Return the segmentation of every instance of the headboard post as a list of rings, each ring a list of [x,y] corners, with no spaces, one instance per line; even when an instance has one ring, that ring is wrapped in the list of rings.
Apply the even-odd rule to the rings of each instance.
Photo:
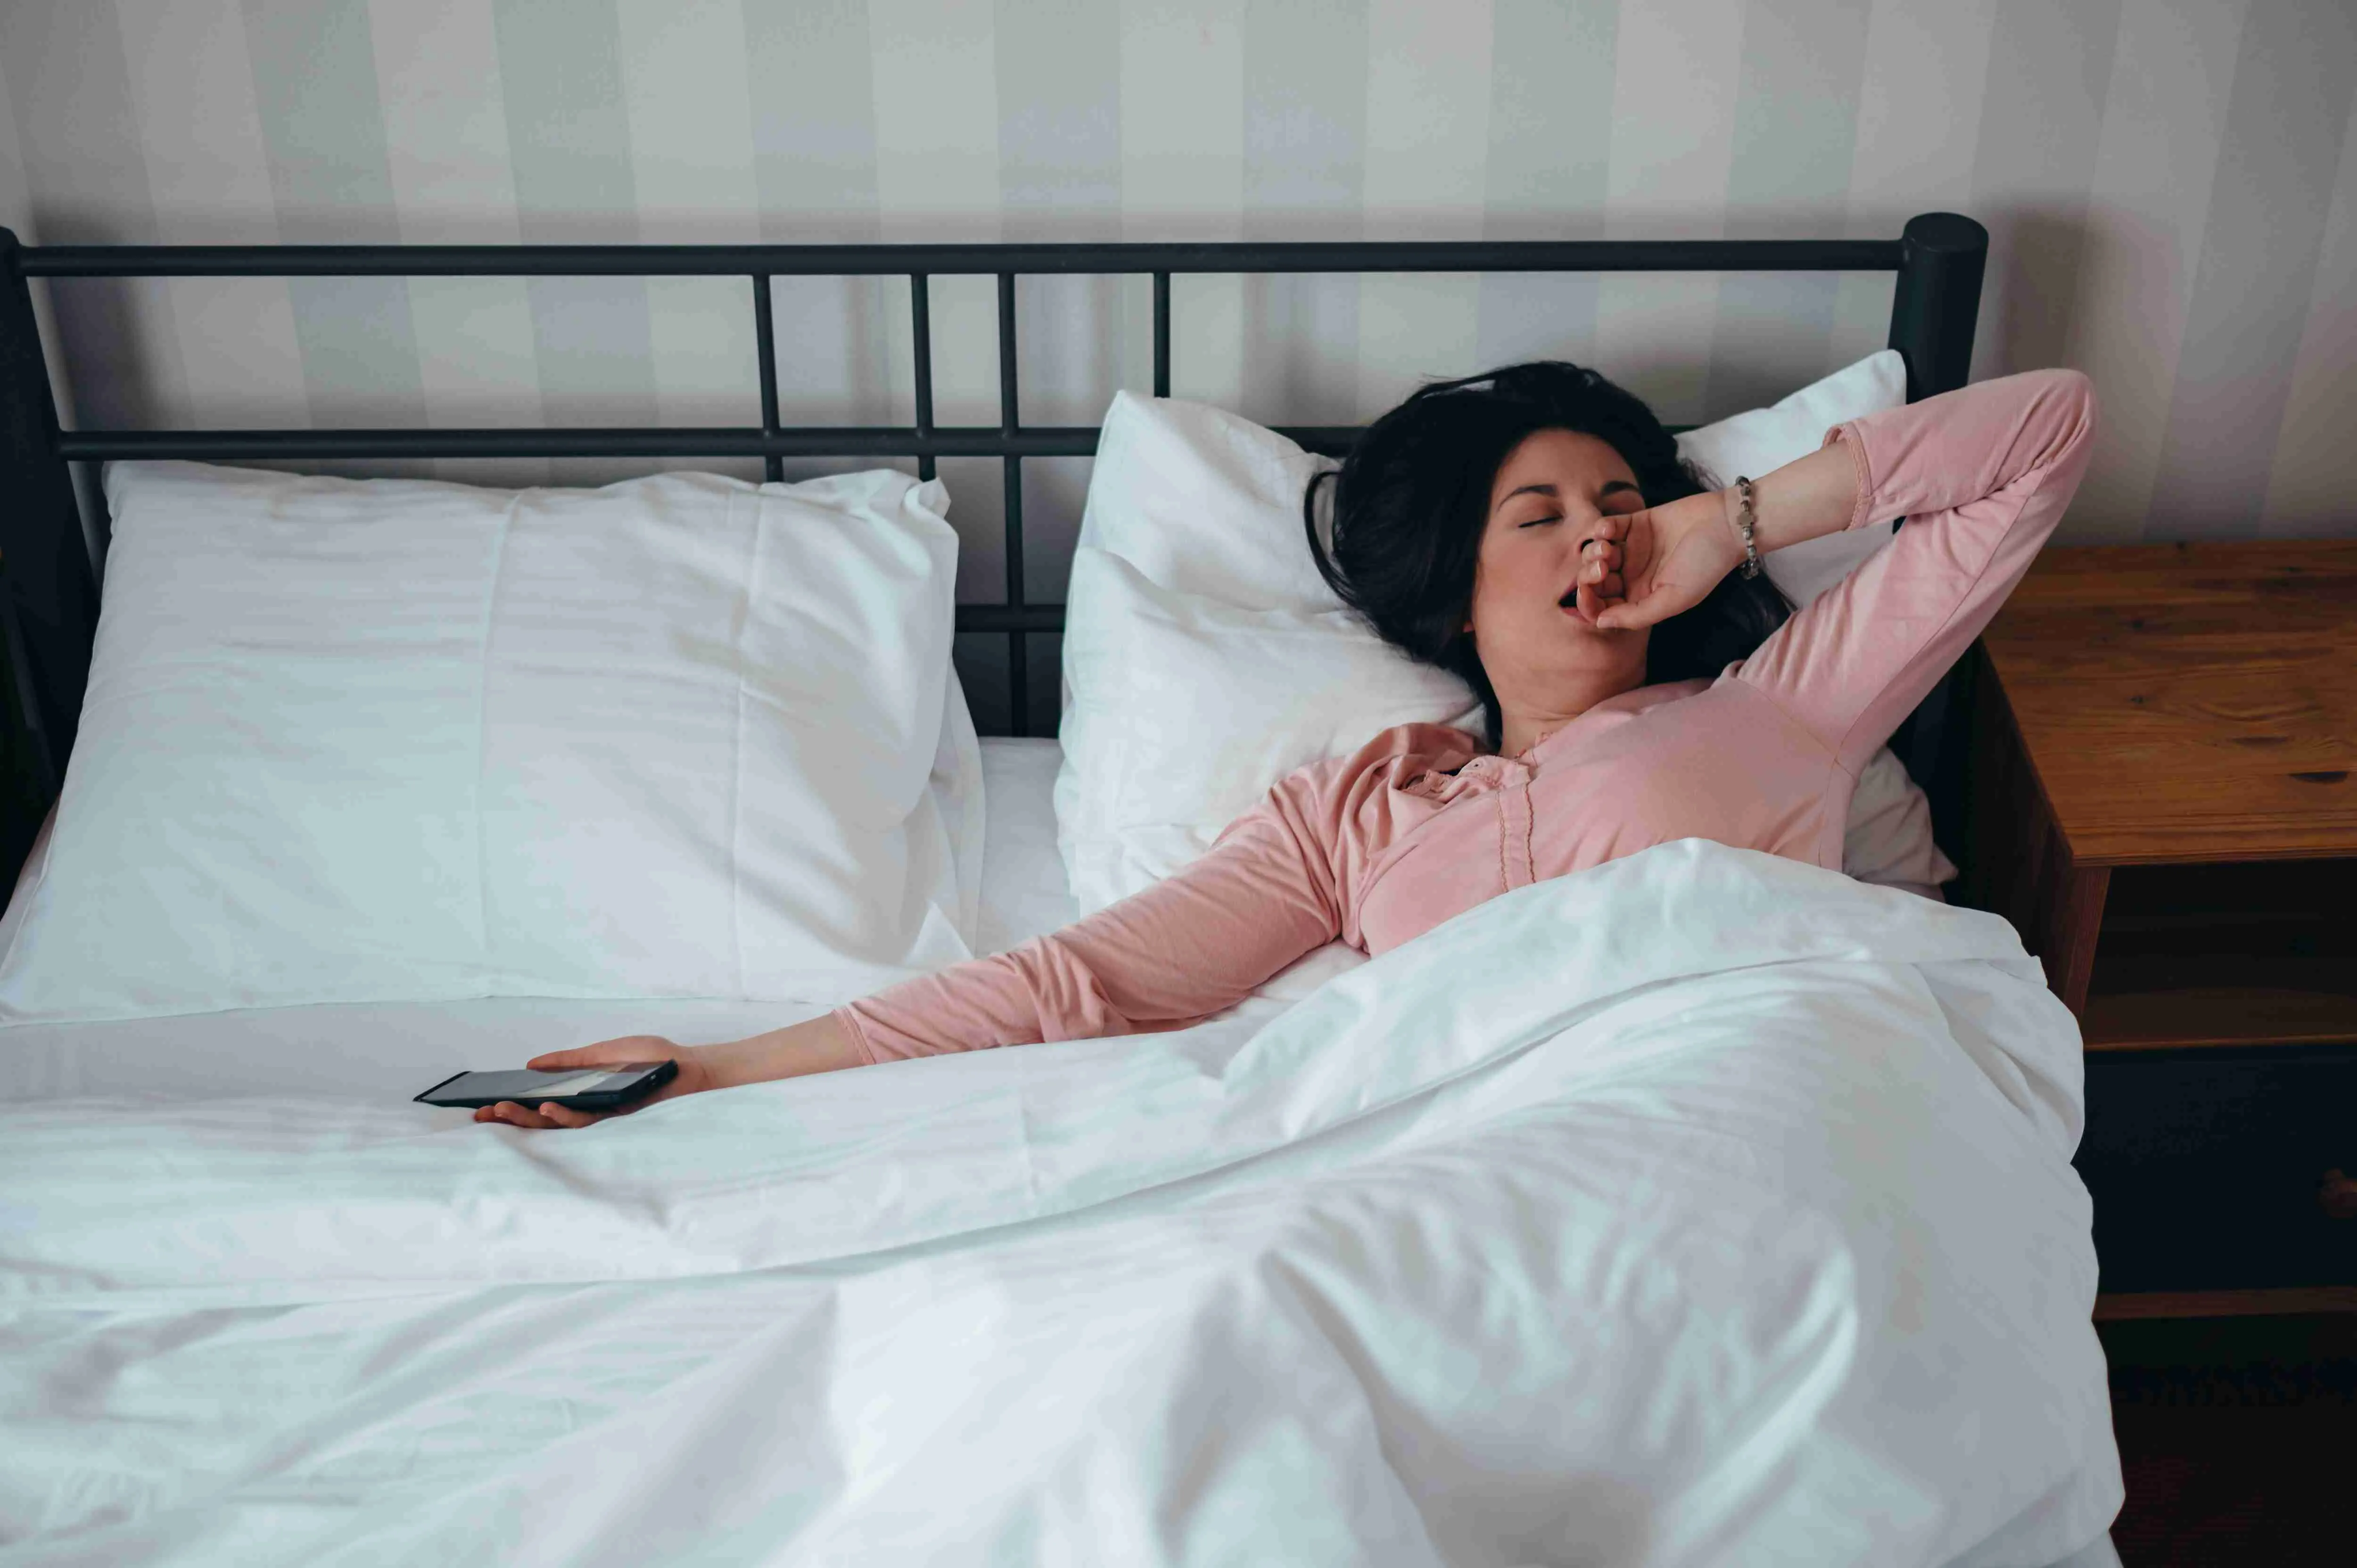
[[[1901,263],[1896,276],[1888,347],[1900,351],[1906,362],[1908,400],[1911,403],[1967,383],[1989,237],[1983,224],[1958,213],[1932,212],[1910,217],[1901,232]]]
[[[98,595],[66,461],[60,454],[58,418],[18,239],[12,231],[0,228],[0,618],[26,730],[25,739],[44,806],[56,796],[78,725],[97,620]]]

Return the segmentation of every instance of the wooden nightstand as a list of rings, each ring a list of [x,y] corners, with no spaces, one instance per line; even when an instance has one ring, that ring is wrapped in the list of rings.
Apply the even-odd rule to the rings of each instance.
[[[2104,1317],[2357,1309],[2357,541],[2056,549],[2045,553],[1982,639],[1958,900],[2007,915],[2081,1021],[2086,1042],[2088,1122],[2077,1164],[2094,1198]]]

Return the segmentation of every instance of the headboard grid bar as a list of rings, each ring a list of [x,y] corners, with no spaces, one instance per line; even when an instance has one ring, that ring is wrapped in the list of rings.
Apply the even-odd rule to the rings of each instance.
[[[757,273],[752,275],[762,435],[772,438],[780,434],[780,407],[778,388],[771,279],[769,274]],[[783,478],[781,455],[774,451],[764,453],[765,478],[770,481],[780,481]]]
[[[940,454],[931,444],[935,435],[929,277],[924,272],[910,274],[910,288],[915,425],[911,433],[919,444],[913,451],[918,459],[920,480],[936,478],[936,457]],[[888,455],[888,449],[877,448],[877,455]]]
[[[1094,453],[1097,426],[1026,426],[1019,418],[1014,279],[1024,274],[1149,274],[1153,285],[1153,392],[1170,394],[1173,276],[1179,274],[1870,271],[1897,273],[1888,343],[1906,359],[1910,401],[1963,384],[1967,376],[1988,235],[1975,220],[1937,211],[1910,218],[1898,240],[1292,242],[1214,243],[548,246],[25,246],[0,229],[0,475],[8,499],[0,508],[0,611],[42,800],[53,800],[78,721],[98,611],[95,572],[74,506],[69,463],[166,456],[202,460],[427,457],[759,457],[773,479],[788,457],[913,457],[927,479],[943,456],[1004,459],[1007,588],[1004,605],[959,605],[956,629],[1009,637],[1010,712],[1017,734],[1030,730],[1027,637],[1062,629],[1062,605],[1028,603],[1024,580],[1021,459]],[[761,388],[759,425],[658,428],[59,431],[27,288],[31,277],[728,275],[751,279]],[[805,275],[908,277],[914,368],[913,425],[785,426],[780,416],[771,278]],[[935,424],[929,282],[933,274],[995,275],[998,286],[1000,417],[997,426]],[[1962,726],[1943,724],[1949,688],[1944,684],[1892,742],[1932,794],[1937,826],[1943,800],[1931,771]],[[1286,426],[1279,431],[1311,450],[1338,455],[1358,437],[1358,426]]]
[[[997,337],[1001,435],[1010,439],[1019,433],[1015,275],[1011,271],[996,274]],[[1002,457],[1004,508],[1004,555],[1006,606],[1018,611],[1025,607],[1021,455],[1010,451]],[[1010,727],[1017,736],[1028,734],[1028,634],[1018,630],[1008,634]]]
[[[1170,327],[1171,323],[1170,274],[1167,270],[1153,273],[1153,396],[1165,399],[1170,395],[1171,360]]]
[[[815,245],[252,246],[26,246],[23,267],[27,276],[565,275],[823,275],[1047,274],[1466,272],[1899,271],[1903,240],[1695,240],[1687,241],[1458,241]],[[1957,215],[1926,213],[1912,223]]]
[[[858,456],[1086,456],[1095,453],[1100,426],[1022,425],[1011,436],[999,425],[866,426],[792,426],[770,433],[748,426],[601,426],[262,430],[64,431],[58,437],[57,455],[69,462],[178,457],[208,462],[242,457],[290,461],[328,458],[658,457]],[[1281,425],[1270,427],[1310,449],[1337,454],[1349,449],[1361,427],[1340,425]]]

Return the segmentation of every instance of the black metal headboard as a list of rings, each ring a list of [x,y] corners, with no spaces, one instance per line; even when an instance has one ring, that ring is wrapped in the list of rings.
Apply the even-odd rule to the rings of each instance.
[[[1897,273],[1888,343],[1905,357],[1910,401],[1963,385],[1967,377],[1988,236],[1980,223],[1953,213],[1916,215],[1897,240],[665,246],[24,246],[0,228],[0,608],[29,759],[45,806],[54,798],[75,736],[98,616],[97,575],[77,510],[69,463],[135,458],[269,459],[586,456],[762,457],[772,478],[786,456],[914,457],[927,478],[941,456],[1005,457],[1006,603],[958,606],[957,630],[1008,635],[1012,728],[1030,733],[1026,634],[1062,630],[1063,605],[1027,603],[1023,584],[1021,458],[1093,454],[1099,427],[1024,425],[1018,414],[1014,278],[1027,274],[1148,274],[1153,278],[1153,392],[1168,395],[1171,360],[1170,279],[1174,274],[1418,272],[1888,271]],[[59,432],[28,285],[33,277],[457,275],[735,275],[748,278],[759,372],[759,424],[741,426]],[[770,279],[786,275],[909,277],[916,398],[913,426],[786,426],[780,423]],[[993,427],[935,424],[928,280],[933,274],[995,274],[997,285],[1000,423]],[[1893,744],[1930,789],[1947,688],[1941,689]],[[1308,447],[1331,453],[1348,447],[1359,427],[1279,427]]]

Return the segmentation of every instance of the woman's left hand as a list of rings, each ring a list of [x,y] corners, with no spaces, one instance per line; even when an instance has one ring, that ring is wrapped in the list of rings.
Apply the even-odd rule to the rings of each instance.
[[[585,1127],[609,1117],[629,1114],[658,1101],[720,1087],[709,1060],[715,1047],[682,1047],[662,1036],[636,1036],[615,1038],[585,1047],[541,1054],[524,1064],[529,1070],[557,1071],[671,1059],[677,1064],[675,1074],[665,1085],[639,1100],[611,1111],[582,1111],[546,1101],[534,1107],[506,1101],[475,1110],[473,1120],[478,1122],[502,1122],[518,1127],[542,1130]]]
[[[1729,492],[1711,491],[1637,511],[1603,517],[1585,547],[1576,604],[1581,616],[1600,629],[1619,630],[1650,627],[1701,602],[1745,556],[1731,518]]]

